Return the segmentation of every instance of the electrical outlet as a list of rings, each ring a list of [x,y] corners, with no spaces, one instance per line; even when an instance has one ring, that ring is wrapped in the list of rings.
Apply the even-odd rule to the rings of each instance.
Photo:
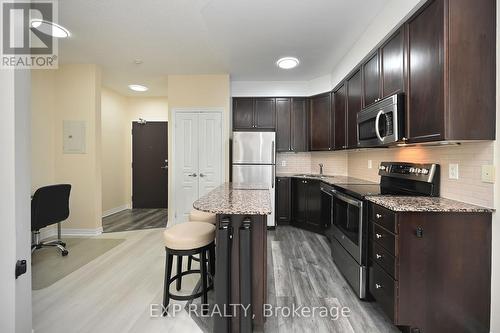
[[[372,169],[372,160],[368,160],[368,169]]]
[[[483,165],[482,168],[481,178],[483,182],[488,183],[494,183],[495,181],[495,169],[494,165]]]
[[[286,160],[282,160],[281,162],[281,166],[284,167],[288,166],[287,165],[287,161]]]
[[[449,164],[449,179],[453,179],[458,180],[459,178],[459,168],[458,164]]]

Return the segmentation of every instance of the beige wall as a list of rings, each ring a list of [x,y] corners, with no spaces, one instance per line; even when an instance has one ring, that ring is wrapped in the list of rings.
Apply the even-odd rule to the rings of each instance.
[[[323,163],[323,173],[329,175],[347,175],[348,169],[347,156],[347,152],[305,152],[303,153],[278,153],[276,161],[277,164],[276,169],[276,173],[319,173],[319,163]]]
[[[31,136],[32,166],[31,170],[32,186],[32,193],[38,188],[47,185],[53,184],[55,180],[55,117],[55,71],[49,70],[33,70],[31,78],[32,92]]]
[[[168,121],[168,108],[167,97],[126,97],[110,89],[102,88],[102,143],[103,147],[102,158],[102,210],[105,215],[130,206],[132,191],[132,171],[131,167],[132,155],[132,138],[131,134],[132,122],[142,118],[148,121]]]
[[[58,70],[48,71],[33,71],[32,88],[32,166],[33,188],[52,183],[72,183],[72,190],[70,200],[70,218],[63,224],[63,228],[68,230],[83,229],[91,232],[98,231],[101,227],[101,157],[100,70],[96,65],[62,65]],[[77,120],[86,122],[86,154],[63,154],[62,145],[63,120]]]
[[[220,107],[224,109],[224,144],[225,150],[224,154],[225,180],[229,180],[229,146],[230,124],[230,86],[229,75],[225,74],[221,75],[172,75],[168,77],[168,103],[169,119],[172,119],[172,110],[178,108],[207,107]],[[172,133],[173,135],[172,121],[169,121],[169,179],[172,179],[172,167],[175,162],[172,157]],[[169,181],[169,202],[168,206],[172,208],[173,189]],[[173,209],[169,209],[169,221],[173,221]]]
[[[128,145],[124,144],[130,137],[129,124],[129,119],[127,98],[109,89],[103,88],[102,91],[101,101],[102,117],[101,115],[102,125],[102,209],[103,213],[108,212],[119,207],[127,207],[130,203],[130,180],[128,170],[130,166]]]

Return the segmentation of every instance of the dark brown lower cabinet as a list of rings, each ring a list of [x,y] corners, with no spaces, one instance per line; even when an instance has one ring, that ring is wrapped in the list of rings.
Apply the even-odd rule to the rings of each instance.
[[[321,222],[321,194],[320,181],[316,180],[296,178],[292,178],[292,218],[291,222],[294,226],[315,232],[321,233],[325,230]]]
[[[473,332],[490,333],[491,264],[491,213],[470,213],[392,212],[371,203],[369,209],[370,231],[369,240],[370,257],[369,278],[369,291],[394,324],[411,332],[431,333],[438,332],[454,332],[458,333]]]
[[[276,187],[275,210],[276,214],[275,215],[277,225],[284,224],[289,224],[291,216],[291,179],[287,177],[276,177]]]

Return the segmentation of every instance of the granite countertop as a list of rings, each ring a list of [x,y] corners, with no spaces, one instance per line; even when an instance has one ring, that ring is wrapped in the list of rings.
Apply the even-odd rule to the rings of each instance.
[[[270,192],[268,189],[263,189],[261,185],[243,186],[240,184],[225,183],[194,202],[193,207],[198,210],[215,214],[254,215],[268,215],[272,212]]]
[[[409,196],[376,195],[378,196],[369,196],[365,199],[395,212],[452,212],[475,213],[489,213],[494,212],[494,209],[487,208],[449,199],[445,198],[437,197]]]

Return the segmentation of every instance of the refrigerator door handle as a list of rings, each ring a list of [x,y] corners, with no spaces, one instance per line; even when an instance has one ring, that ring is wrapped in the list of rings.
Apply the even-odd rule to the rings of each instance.
[[[271,144],[271,159],[272,163],[270,164],[275,164],[275,144],[274,139]]]
[[[271,180],[271,187],[274,188],[275,184],[275,166],[272,167]]]

